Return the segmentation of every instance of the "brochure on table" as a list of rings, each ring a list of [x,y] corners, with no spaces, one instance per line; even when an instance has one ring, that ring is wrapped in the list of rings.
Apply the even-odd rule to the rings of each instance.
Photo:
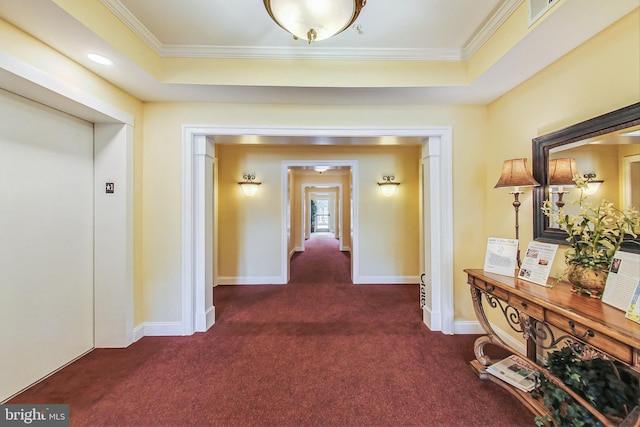
[[[530,242],[526,251],[518,274],[518,278],[542,285],[547,286],[547,283],[553,261],[559,245],[536,242]]]
[[[509,239],[489,237],[487,245],[485,260],[484,271],[513,277],[515,271],[518,246],[518,240],[514,239]]]
[[[632,299],[640,281],[640,254],[636,254],[622,251],[617,251],[612,260],[605,287],[602,297],[602,301],[623,311],[628,312],[631,305]]]
[[[637,286],[626,314],[626,318],[634,321],[640,324],[640,279]]]

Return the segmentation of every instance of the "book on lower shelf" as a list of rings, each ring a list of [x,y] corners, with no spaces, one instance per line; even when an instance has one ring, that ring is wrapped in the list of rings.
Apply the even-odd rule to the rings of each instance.
[[[536,381],[537,371],[531,368],[531,365],[527,363],[523,359],[516,355],[510,355],[510,356],[502,360],[491,365],[486,368],[487,373],[491,374],[505,382],[525,392],[529,392],[536,387]]]

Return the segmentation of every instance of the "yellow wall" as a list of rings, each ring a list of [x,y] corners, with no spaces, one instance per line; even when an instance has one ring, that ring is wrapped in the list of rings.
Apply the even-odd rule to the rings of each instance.
[[[146,184],[144,194],[144,262],[145,322],[179,321],[180,317],[181,219],[181,163],[182,125],[189,124],[224,126],[318,126],[355,127],[408,126],[453,126],[454,188],[454,245],[456,252],[454,269],[458,272],[471,265],[479,265],[473,258],[477,252],[469,243],[469,237],[478,233],[478,227],[484,227],[484,183],[486,179],[484,163],[487,128],[486,106],[337,106],[186,103],[146,103],[144,110],[144,125],[145,145],[143,171]],[[418,211],[399,212],[395,205],[379,203],[380,192],[376,183],[384,172],[393,172],[401,183],[395,203],[408,203],[407,197],[417,197],[418,162],[412,170],[401,170],[404,165],[391,159],[380,162],[363,161],[359,164],[360,212],[372,212],[382,206],[383,212],[403,221],[394,225],[393,232],[406,233]],[[281,187],[281,160],[286,157],[282,154],[271,158],[264,167],[261,159],[250,156],[227,177],[230,182],[239,182],[242,172],[254,172],[263,183],[261,192]],[[301,160],[317,158],[320,148],[325,159],[351,159],[351,147],[306,147],[294,156]],[[464,277],[457,273],[456,288],[456,318],[475,319]],[[384,275],[392,269],[385,261],[380,266],[366,267],[360,274]],[[361,259],[377,259],[380,248],[368,248],[360,242]],[[366,216],[360,223],[360,227],[371,227],[375,222]],[[280,224],[277,233],[269,232],[269,239],[276,238],[279,245],[281,240]],[[268,266],[255,266],[261,274],[272,274]],[[411,256],[401,269],[413,270]],[[265,206],[269,215],[275,215],[275,207]],[[399,248],[399,254],[410,253],[404,248]],[[418,228],[409,230],[418,238]],[[223,168],[223,161],[218,161],[218,169]],[[223,203],[218,204],[219,211],[224,210]],[[219,171],[219,181],[225,173]],[[258,199],[250,203],[264,203]]]
[[[419,276],[419,260],[418,173],[420,154],[420,146],[306,146],[220,145],[215,148],[218,163],[219,203],[219,245],[226,249],[219,253],[219,276],[268,277],[281,275],[282,235],[282,193],[283,183],[282,160],[357,160],[358,208],[360,276],[398,277]],[[300,244],[300,197],[302,184],[322,181],[341,183],[348,191],[348,182],[336,182],[335,178],[326,175],[322,178],[297,176],[293,204],[295,228],[291,232]],[[262,182],[258,194],[250,198],[244,196],[237,183],[245,172],[255,172],[258,180]],[[393,171],[401,185],[392,199],[383,197],[377,184],[383,174]]]
[[[487,236],[513,236],[513,210],[510,196],[507,191],[493,189],[504,159],[519,157],[531,158],[533,138],[637,102],[640,98],[640,52],[637,47],[640,36],[640,12],[636,10],[489,105],[489,144],[487,148],[487,170],[496,172],[488,175],[485,189],[487,196]],[[525,247],[533,237],[531,191],[527,191],[521,199],[520,231],[521,247]],[[561,272],[564,268],[563,254],[560,250],[553,265],[554,274]],[[478,254],[478,266],[482,255]]]

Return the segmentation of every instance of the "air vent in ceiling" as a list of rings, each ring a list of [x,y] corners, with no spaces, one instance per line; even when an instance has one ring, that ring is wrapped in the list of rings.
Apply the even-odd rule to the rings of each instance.
[[[527,0],[528,8],[528,25],[531,26],[560,0]]]

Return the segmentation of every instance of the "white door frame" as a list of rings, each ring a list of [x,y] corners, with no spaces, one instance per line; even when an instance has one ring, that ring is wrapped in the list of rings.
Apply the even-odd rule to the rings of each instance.
[[[194,319],[197,310],[192,310],[197,301],[205,301],[206,289],[201,288],[205,282],[204,269],[196,270],[194,258],[210,262],[204,253],[211,248],[192,245],[200,237],[194,235],[196,228],[194,215],[203,205],[201,188],[205,188],[205,192],[212,192],[212,183],[194,168],[195,156],[201,156],[197,148],[201,136],[231,135],[290,136],[373,137],[382,135],[391,136],[417,136],[423,139],[423,161],[427,172],[421,185],[423,194],[427,185],[430,199],[428,214],[429,222],[425,220],[428,211],[423,211],[421,227],[430,229],[430,241],[423,240],[421,266],[431,266],[427,272],[430,303],[424,308],[423,317],[425,323],[432,330],[450,334],[454,332],[453,289],[453,271],[452,128],[447,126],[401,127],[307,127],[279,126],[263,127],[203,126],[183,125],[183,189],[182,212],[183,216],[182,233],[182,260],[183,329],[186,334],[193,333],[195,324],[210,326],[206,319]],[[287,275],[288,254],[282,261],[283,275]],[[352,245],[357,252],[358,239],[355,233]],[[283,254],[286,249],[286,240],[283,236]],[[204,307],[198,312],[206,313],[208,308]],[[359,261],[354,256],[354,269]],[[212,221],[209,216],[201,215],[208,221]],[[354,171],[355,182],[358,171]],[[287,194],[287,189],[283,188],[283,194]],[[286,218],[282,218],[284,227]],[[357,218],[356,210],[353,216]]]
[[[338,231],[339,246],[341,251],[345,250],[344,246],[342,228],[343,222],[343,204],[342,202],[343,192],[342,184],[338,183],[324,183],[320,184],[314,183],[306,183],[302,185],[301,192],[301,203],[302,207],[301,214],[302,219],[301,224],[301,235],[302,239],[301,243],[300,250],[304,252],[305,245],[307,220],[306,213],[310,208],[310,197],[308,204],[306,198],[306,190],[309,189],[318,188],[318,191],[310,191],[309,196],[325,192],[324,190],[337,193],[335,194],[336,199],[334,203],[337,204],[337,216],[334,211],[334,222],[341,222],[337,225],[339,232]]]
[[[282,261],[283,283],[288,283],[290,276],[290,259],[288,245],[289,237],[287,231],[290,225],[288,224],[289,216],[285,213],[289,204],[289,177],[288,170],[292,167],[312,167],[320,164],[333,167],[349,167],[351,172],[351,222],[350,220],[351,228],[349,231],[351,235],[351,278],[354,284],[359,283],[359,277],[358,246],[357,242],[358,230],[358,209],[358,191],[357,178],[358,162],[354,160],[294,160],[290,161],[283,161],[282,170],[283,183],[282,181],[283,200],[282,211],[283,215],[282,234],[283,256]],[[309,184],[305,187],[303,184],[302,189],[303,208],[304,206],[304,191],[308,186],[327,185],[334,187],[339,187],[340,199],[340,215],[342,219],[342,184],[323,184]],[[343,248],[342,234],[346,232],[341,226],[340,239],[340,247]]]

